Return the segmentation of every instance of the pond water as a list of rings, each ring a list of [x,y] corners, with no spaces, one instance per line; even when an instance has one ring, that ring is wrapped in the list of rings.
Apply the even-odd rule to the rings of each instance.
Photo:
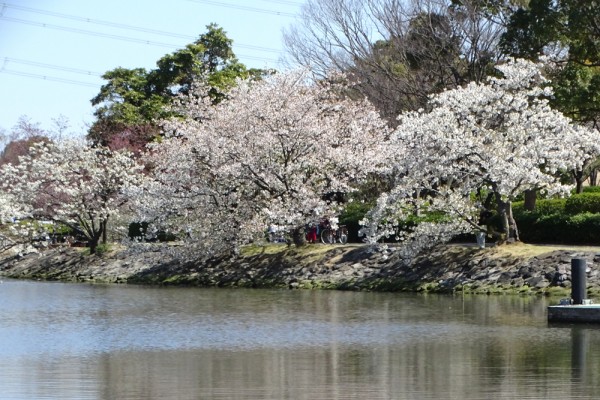
[[[600,392],[600,350],[600,328],[592,325],[574,326],[566,325],[548,326],[545,315],[549,300],[535,297],[479,296],[474,297],[359,292],[176,288],[92,285],[4,280],[0,285],[0,399],[493,399],[592,399]]]

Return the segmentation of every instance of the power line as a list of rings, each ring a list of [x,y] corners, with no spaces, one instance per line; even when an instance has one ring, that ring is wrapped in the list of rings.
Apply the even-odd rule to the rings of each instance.
[[[300,2],[285,0],[262,0],[260,1],[276,4],[288,5],[295,6],[299,6],[305,3]]]
[[[130,37],[105,33],[80,29],[45,23],[4,16],[0,16],[0,20],[2,20],[40,27],[87,35],[101,37],[118,40],[155,46],[165,47],[173,49],[179,47],[178,45]],[[261,57],[238,54],[239,57],[251,60],[269,62],[277,62],[276,59]]]
[[[151,45],[172,48],[177,46],[173,44],[129,37],[125,36],[111,34],[92,31],[77,28],[73,28],[57,25],[39,22],[4,16],[0,16],[1,21],[2,20],[40,27],[54,29],[63,31],[83,34],[131,42]]]
[[[135,31],[163,36],[186,39],[187,40],[197,40],[194,36],[147,28],[101,20],[60,13],[17,5],[6,3],[2,3],[3,8],[10,8],[22,11],[38,14],[51,16],[66,19],[88,23]],[[234,44],[236,47],[268,52],[279,53],[281,52],[276,49],[261,46],[242,44]],[[1,15],[0,18],[4,18]]]
[[[68,32],[148,45],[172,48],[181,47],[174,44],[88,30],[6,16],[4,12],[7,8],[33,13],[94,24],[158,35],[189,40],[196,40],[192,36],[170,32],[105,21],[71,15],[5,3],[0,3],[0,20]],[[102,77],[101,73],[80,69],[15,58],[5,57],[0,59],[4,61],[0,69],[0,73],[69,84],[96,88],[102,85],[48,75],[9,69],[5,68],[8,63],[27,65],[45,69],[49,69],[96,77]],[[217,1],[199,0],[187,0],[192,2],[232,8],[247,11],[284,16],[295,16],[295,14],[244,6],[238,6]],[[234,43],[234,47],[276,53],[281,53],[275,49],[261,46],[238,44]],[[268,62],[277,62],[277,60],[269,58],[237,54],[237,56],[244,59]],[[280,0],[262,0],[269,2],[290,5],[299,5],[292,1]]]
[[[1,58],[3,62],[0,68],[0,73],[4,73],[21,76],[65,83],[74,84],[85,86],[97,87],[100,85],[68,79],[33,73],[26,72],[7,69],[6,65],[10,63],[26,65],[47,69],[62,71],[95,77],[100,77],[104,74],[81,69],[68,67],[28,60],[7,57]]]
[[[68,79],[44,75],[11,70],[7,69],[1,69],[0,73],[2,73],[14,75],[51,81],[64,83],[97,88],[101,85],[100,84],[96,84],[85,82]]]
[[[112,22],[65,14],[44,10],[10,4],[2,3],[5,7],[27,12],[32,13],[51,16],[60,18],[101,25],[130,30],[132,30],[164,36],[179,38],[189,39],[194,37],[187,35],[157,30],[149,28],[136,27],[134,26]]]
[[[13,63],[32,66],[45,68],[80,74],[90,76],[102,77],[102,73],[88,71],[86,70],[69,67],[53,65],[34,61],[4,57],[4,66],[8,63]]]
[[[84,85],[97,87],[98,85],[61,78],[38,74],[6,69],[7,64],[11,63],[34,66],[41,68],[62,71],[95,77],[102,77],[103,73],[94,72],[75,68],[43,63],[29,60],[18,59],[7,57],[0,58],[4,62],[0,68],[0,73],[3,72],[15,75],[38,78],[46,80],[63,82],[68,83],[79,83]]]
[[[214,6],[224,7],[246,11],[255,12],[257,13],[268,14],[287,17],[296,17],[297,15],[293,13],[276,11],[272,10],[243,6],[226,3],[217,1],[205,0],[186,0],[188,1],[201,4],[216,5]]]

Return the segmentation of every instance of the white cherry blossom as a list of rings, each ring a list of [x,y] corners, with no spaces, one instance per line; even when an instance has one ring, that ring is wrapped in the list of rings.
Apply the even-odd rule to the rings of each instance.
[[[479,215],[485,202],[475,200],[475,194],[492,196],[503,223],[502,240],[518,239],[518,231],[512,217],[511,202],[526,190],[543,190],[549,195],[567,195],[572,187],[561,182],[559,172],[581,169],[587,161],[598,156],[600,152],[598,132],[574,125],[570,120],[549,106],[547,96],[551,94],[540,71],[540,66],[525,60],[514,60],[498,67],[504,77],[490,79],[482,84],[472,83],[463,88],[450,90],[431,97],[428,110],[405,113],[399,117],[400,124],[391,136],[392,164],[399,175],[395,188],[379,200],[378,204],[365,220],[364,232],[372,242],[395,231],[394,224],[419,210],[431,212],[439,211],[458,224],[455,233],[463,233],[468,225],[472,231],[485,230],[479,223]]]
[[[109,221],[116,218],[123,206],[128,200],[124,193],[126,187],[139,184],[141,180],[141,169],[127,152],[112,152],[106,148],[89,146],[84,143],[72,141],[66,141],[55,143],[37,143],[31,147],[28,155],[20,158],[20,163],[16,166],[8,164],[0,169],[0,183],[5,197],[11,201],[7,204],[2,203],[3,215],[12,212],[9,205],[19,204],[19,208],[13,217],[50,221],[66,225],[75,229],[85,235],[93,253],[101,237],[106,234]]]
[[[167,121],[163,128],[171,136],[151,148],[149,158],[155,180],[145,188],[144,205],[139,206],[140,218],[154,223],[160,227],[187,233],[199,253],[209,255],[233,246],[261,238],[269,225],[277,225],[289,231],[301,228],[312,219],[325,215],[334,216],[340,207],[333,194],[350,192],[369,174],[386,168],[383,143],[389,132],[374,107],[365,100],[356,101],[343,96],[344,87],[326,82],[310,83],[302,71],[274,75],[262,81],[243,81],[227,95],[227,99],[216,106],[206,106],[202,92],[183,100],[179,106],[180,111],[189,111],[187,118]]]

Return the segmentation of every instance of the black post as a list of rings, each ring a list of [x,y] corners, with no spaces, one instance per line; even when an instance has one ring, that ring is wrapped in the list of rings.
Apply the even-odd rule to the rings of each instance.
[[[586,296],[586,259],[576,258],[571,260],[571,269],[572,291],[572,296],[573,304],[582,304]]]

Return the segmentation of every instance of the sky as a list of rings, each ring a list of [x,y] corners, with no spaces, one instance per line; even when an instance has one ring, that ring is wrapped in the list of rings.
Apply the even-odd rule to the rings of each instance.
[[[282,30],[296,22],[303,0],[48,0],[0,0],[0,129],[8,133],[22,115],[49,131],[55,127],[53,120],[63,116],[69,120],[69,133],[79,136],[84,135],[93,118],[93,107],[90,102],[105,81],[99,76],[117,67],[154,69],[158,59],[192,42],[205,32],[207,25],[214,22],[225,30],[234,43],[234,50],[239,60],[249,67],[284,69]]]

